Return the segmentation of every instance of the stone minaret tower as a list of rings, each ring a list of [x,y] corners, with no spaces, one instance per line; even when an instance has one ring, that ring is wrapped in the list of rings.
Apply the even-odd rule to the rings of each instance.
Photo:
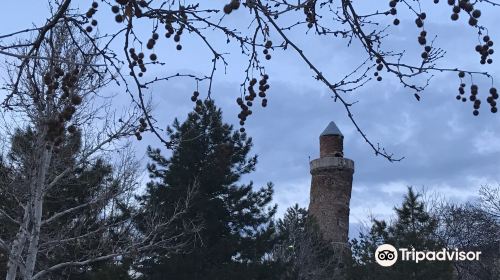
[[[348,243],[349,207],[354,169],[354,163],[351,159],[343,158],[343,136],[334,122],[330,122],[319,138],[320,142],[320,158],[310,161],[310,170],[312,177],[310,196],[309,214],[315,218],[323,235],[326,240],[331,242],[336,252],[341,251],[340,255],[344,255],[347,251]]]

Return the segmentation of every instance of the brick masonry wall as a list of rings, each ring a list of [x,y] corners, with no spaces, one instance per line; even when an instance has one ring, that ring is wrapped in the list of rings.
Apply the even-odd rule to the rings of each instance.
[[[348,238],[349,216],[349,205],[352,187],[353,169],[333,166],[328,168],[316,168],[311,170],[312,178],[310,194],[310,200],[309,211],[310,215],[314,216],[325,239],[334,243],[343,243],[347,244]]]
[[[343,151],[343,137],[338,135],[326,135],[324,136],[320,136],[320,157],[331,156],[335,156],[335,154],[340,152],[341,154]]]

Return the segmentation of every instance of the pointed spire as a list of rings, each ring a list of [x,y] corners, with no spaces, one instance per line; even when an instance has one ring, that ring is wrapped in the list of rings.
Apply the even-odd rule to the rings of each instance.
[[[332,135],[336,135],[344,137],[343,136],[343,135],[339,129],[333,121],[332,120],[329,124],[321,134],[320,136]]]

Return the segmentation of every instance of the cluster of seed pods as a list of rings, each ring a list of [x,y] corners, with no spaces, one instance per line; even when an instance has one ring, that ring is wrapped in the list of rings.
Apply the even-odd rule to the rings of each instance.
[[[43,77],[43,81],[47,88],[46,94],[48,98],[54,99],[58,90],[62,91],[59,97],[61,105],[61,109],[55,118],[52,118],[46,121],[47,128],[47,132],[45,137],[46,141],[53,142],[55,147],[57,147],[63,142],[66,125],[72,120],[77,108],[82,102],[82,97],[75,93],[74,90],[77,84],[79,72],[77,68],[71,71],[64,72],[64,70],[59,67],[55,67],[52,71],[45,73]],[[77,130],[75,124],[70,124],[67,128],[68,133],[75,133]],[[51,145],[47,145],[48,150]]]

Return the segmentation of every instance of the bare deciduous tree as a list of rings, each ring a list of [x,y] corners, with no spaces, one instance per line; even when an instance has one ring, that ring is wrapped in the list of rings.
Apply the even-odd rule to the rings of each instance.
[[[21,74],[33,60],[47,59],[40,53],[40,48],[52,28],[59,23],[73,26],[76,31],[88,33],[89,39],[98,28],[97,16],[116,22],[111,33],[99,37],[104,44],[95,44],[96,54],[100,56],[106,71],[113,74],[115,82],[120,83],[131,98],[131,102],[141,110],[151,132],[169,148],[174,144],[164,139],[160,125],[148,111],[144,93],[152,84],[183,78],[193,79],[197,86],[205,82],[207,90],[206,98],[210,98],[212,86],[218,69],[227,69],[226,53],[236,48],[248,61],[242,74],[241,88],[237,103],[241,108],[240,123],[244,124],[259,96],[263,107],[267,106],[268,75],[265,69],[275,52],[282,50],[290,52],[301,60],[311,71],[313,78],[325,85],[336,102],[341,103],[348,117],[362,137],[375,152],[391,161],[401,160],[368,138],[353,115],[352,107],[356,102],[349,101],[349,94],[373,80],[381,81],[383,76],[393,76],[419,100],[435,73],[449,72],[458,74],[459,93],[457,99],[467,101],[465,95],[466,87],[470,87],[470,100],[473,104],[473,114],[478,116],[481,103],[478,91],[477,80],[493,81],[492,75],[484,71],[469,70],[440,64],[446,52],[437,45],[436,33],[427,26],[434,11],[433,6],[449,6],[452,22],[463,16],[469,21],[464,28],[476,29],[479,42],[471,54],[478,53],[480,64],[492,64],[493,42],[481,17],[484,11],[494,9],[500,6],[496,1],[486,0],[473,1],[467,0],[433,1],[434,4],[421,1],[395,0],[367,4],[363,1],[355,2],[351,0],[305,0],[301,1],[275,0],[227,0],[227,4],[212,2],[176,0],[138,0],[88,1],[89,9],[84,12],[72,9],[72,0],[49,0],[53,14],[44,24],[0,36],[0,53],[14,60]],[[170,67],[155,52],[155,44],[164,37],[175,42],[176,48],[175,52],[183,50],[183,42],[187,36],[196,38],[209,53],[207,61],[212,67],[207,74],[178,73],[176,68],[166,75],[153,77],[146,74],[147,68]],[[359,64],[340,76],[327,73],[312,61],[311,57],[301,47],[314,35],[335,40],[345,40],[346,47],[357,46],[361,49]],[[415,18],[414,23],[419,32],[414,44],[421,47],[417,53],[411,53],[408,48],[398,50],[387,46],[392,37],[390,25],[404,24],[398,18],[404,11]],[[9,93],[2,104],[4,108],[11,108],[13,99],[19,92],[22,74],[15,78]],[[496,101],[498,94],[496,88],[490,87],[487,99],[491,112],[497,112]],[[139,26],[152,26],[151,34],[143,34]],[[197,103],[201,98],[197,88],[191,99]],[[221,39],[226,40],[229,50],[220,45]],[[30,32],[36,32],[35,37],[25,36]],[[237,13],[240,22],[233,21]],[[27,50],[23,53],[18,53],[20,48]],[[290,36],[302,32],[303,36]]]
[[[296,205],[287,210],[283,219],[278,221],[277,226],[277,241],[270,255],[271,260],[281,266],[282,270],[277,279],[312,279],[317,280],[330,279],[333,277],[338,277],[345,272],[346,264],[341,262],[339,256],[346,252],[335,252],[331,245],[323,239],[316,224],[308,217],[307,210],[299,207]]]
[[[467,251],[481,251],[481,256],[479,261],[471,262],[453,262],[458,279],[463,280],[476,280],[496,279],[500,273],[500,227],[499,210],[498,206],[500,202],[499,187],[483,186],[480,190],[480,199],[479,203],[468,203],[464,205],[458,205],[451,203],[443,203],[436,209],[435,214],[440,223],[438,234],[448,248],[456,248]]]
[[[0,231],[0,248],[7,257],[6,280],[22,280],[45,279],[52,273],[75,267],[85,267],[95,262],[118,259],[127,256],[138,256],[160,247],[169,252],[178,252],[187,248],[193,235],[199,230],[199,224],[192,224],[179,236],[158,235],[180,218],[189,205],[192,189],[185,200],[179,202],[171,216],[165,218],[143,217],[148,225],[147,230],[137,231],[133,221],[140,211],[134,209],[132,196],[137,187],[138,177],[137,163],[126,148],[125,138],[147,129],[146,123],[137,109],[128,110],[118,118],[110,108],[109,102],[93,102],[99,89],[112,80],[104,64],[99,64],[101,54],[95,39],[81,37],[75,27],[64,22],[56,21],[49,25],[36,46],[28,45],[18,49],[16,56],[23,57],[37,56],[37,59],[26,59],[20,67],[14,63],[10,69],[11,79],[8,87],[14,93],[9,99],[10,119],[20,124],[16,132],[12,131],[12,150],[17,151],[4,161],[0,193],[4,201],[0,208],[0,220],[9,223],[11,231]],[[114,172],[101,180],[97,187],[92,185],[94,179],[83,176],[88,168],[97,165],[102,157],[115,158]],[[85,197],[79,197],[75,194],[82,190],[70,190],[77,184],[97,188]],[[50,203],[57,199],[59,207],[51,207]]]

